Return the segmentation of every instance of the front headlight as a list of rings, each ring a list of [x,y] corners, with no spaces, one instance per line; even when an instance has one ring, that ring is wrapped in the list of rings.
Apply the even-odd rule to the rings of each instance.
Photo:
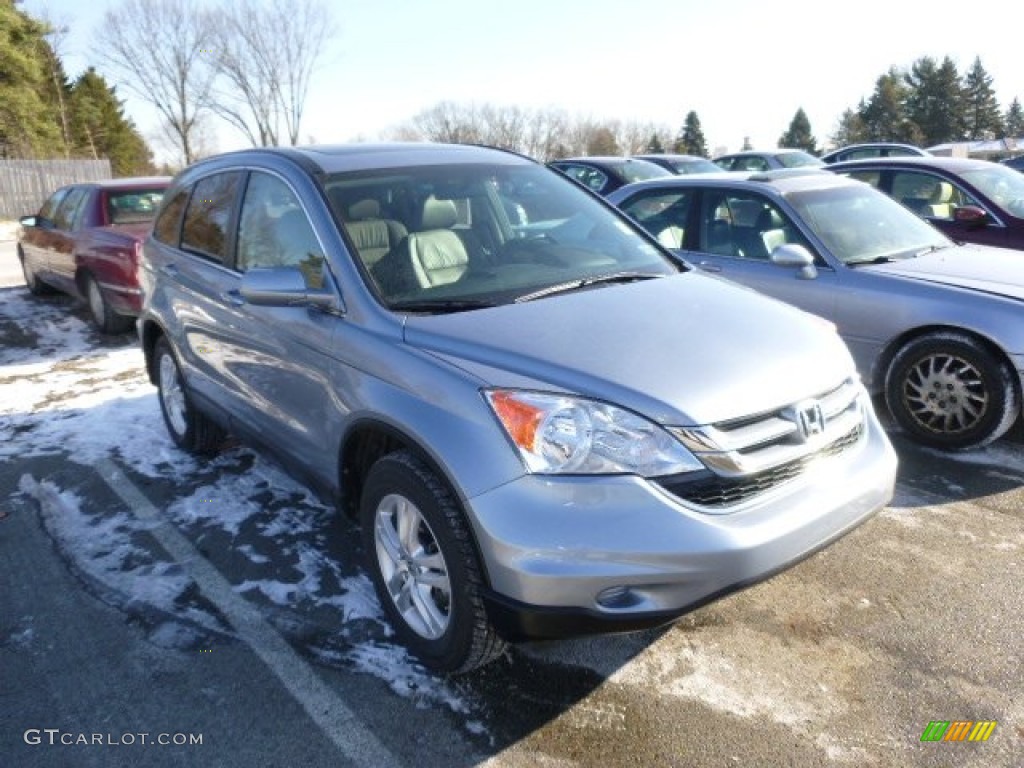
[[[647,477],[676,474],[704,469],[703,465],[680,443],[660,426],[626,410],[605,403],[569,396],[527,391],[502,389],[484,391],[485,396],[509,438],[517,448],[530,472],[544,474],[602,474],[631,473]]]

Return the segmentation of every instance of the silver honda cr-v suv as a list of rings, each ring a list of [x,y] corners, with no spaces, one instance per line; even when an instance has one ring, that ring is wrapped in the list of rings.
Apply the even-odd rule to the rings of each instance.
[[[214,451],[228,430],[275,453],[285,465],[359,519],[369,568],[388,618],[409,648],[435,670],[464,672],[497,657],[506,641],[655,626],[789,566],[853,528],[890,500],[897,463],[843,344],[827,322],[674,262],[652,238],[591,193],[555,171],[513,153],[477,147],[416,144],[242,151],[199,162],[179,175],[166,194],[143,260],[144,309],[138,329],[167,427],[181,449]]]

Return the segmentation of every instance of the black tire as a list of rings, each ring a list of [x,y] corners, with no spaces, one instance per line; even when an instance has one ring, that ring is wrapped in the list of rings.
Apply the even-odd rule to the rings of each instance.
[[[369,470],[361,495],[360,516],[367,567],[388,620],[406,647],[431,669],[441,673],[464,673],[485,665],[503,654],[506,646],[488,620],[481,595],[483,583],[480,565],[462,512],[449,489],[427,466],[408,451],[398,451],[378,459]],[[405,543],[398,534],[400,516],[408,525]]]
[[[135,318],[119,314],[112,309],[107,301],[97,280],[91,275],[86,274],[82,280],[82,290],[92,321],[100,332],[111,335],[125,333],[132,329],[135,323]]]
[[[899,426],[918,442],[943,450],[963,450],[983,446],[999,438],[1009,430],[1020,412],[1020,398],[1011,368],[978,340],[966,334],[953,332],[939,332],[909,341],[895,356],[888,370],[885,387],[887,405]]]
[[[23,275],[26,286],[31,294],[35,296],[40,296],[53,294],[55,290],[45,283],[40,280],[36,274],[27,263],[24,252],[20,244],[17,246],[17,252]]]
[[[152,364],[159,392],[158,398],[166,427],[176,445],[182,449],[194,454],[210,454],[216,452],[224,440],[225,433],[218,425],[193,406],[187,393],[177,360],[166,337],[160,337],[155,344]]]

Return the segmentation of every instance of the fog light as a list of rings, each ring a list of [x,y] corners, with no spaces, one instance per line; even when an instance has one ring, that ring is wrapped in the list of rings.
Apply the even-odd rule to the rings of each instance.
[[[633,606],[639,603],[642,598],[626,586],[614,586],[603,590],[596,596],[596,601],[601,607],[616,610],[622,610]]]

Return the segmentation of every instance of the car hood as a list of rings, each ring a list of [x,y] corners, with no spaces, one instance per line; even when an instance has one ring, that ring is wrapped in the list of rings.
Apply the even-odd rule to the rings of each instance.
[[[570,392],[619,404],[664,424],[688,426],[715,422],[769,411],[834,388],[855,370],[849,353],[829,323],[739,286],[693,272],[624,285],[610,285],[501,307],[454,314],[407,317],[405,333],[407,343],[442,358],[479,378],[484,385],[519,387]]]
[[[871,271],[960,287],[1024,300],[1024,255],[1021,251],[973,244],[966,244],[947,248],[915,258],[866,267]]]

